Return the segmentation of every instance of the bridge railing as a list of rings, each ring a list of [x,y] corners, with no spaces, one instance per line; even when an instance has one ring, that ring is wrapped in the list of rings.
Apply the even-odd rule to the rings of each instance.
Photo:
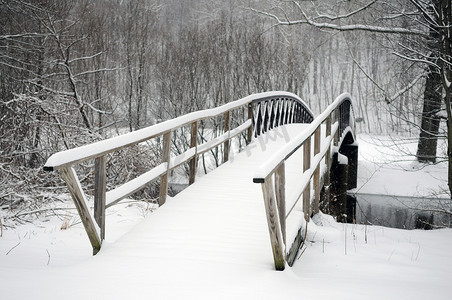
[[[305,223],[309,220],[311,213],[319,213],[320,191],[323,185],[328,193],[330,182],[329,170],[331,165],[331,157],[332,145],[337,146],[343,134],[350,130],[354,133],[354,121],[350,95],[342,94],[321,114],[313,120],[309,127],[294,139],[289,142],[263,164],[261,168],[257,171],[253,179],[254,183],[261,183],[266,212],[268,227],[272,248],[275,266],[276,270],[284,270],[286,261],[292,265],[301,240],[301,227],[297,229],[297,233],[294,240],[287,241],[287,229],[286,220],[294,211],[296,207],[302,208]],[[287,199],[285,192],[285,163],[299,148],[303,148],[303,175],[295,199]],[[311,145],[312,137],[314,141],[313,153],[311,154]],[[321,137],[322,125],[326,127],[324,131],[325,135]],[[321,174],[322,162],[325,166],[325,172]],[[315,191],[311,198],[311,189]],[[286,207],[286,203],[290,203],[290,207]]]
[[[195,112],[126,134],[76,148],[56,153],[47,160],[44,169],[48,171],[59,171],[69,190],[93,248],[94,255],[98,252],[105,237],[105,210],[127,197],[139,191],[155,180],[160,179],[159,196],[158,205],[163,205],[166,200],[168,189],[168,177],[171,170],[185,163],[189,164],[189,184],[194,183],[197,170],[197,160],[199,156],[219,146],[223,146],[223,162],[228,161],[231,145],[231,139],[240,135],[245,135],[248,143],[253,137],[279,125],[297,122],[310,122],[313,118],[312,113],[303,101],[294,94],[283,92],[272,92],[252,95],[216,108]],[[138,144],[157,138],[162,139],[163,143],[160,164],[141,175],[107,192],[107,172],[106,167],[107,155]],[[87,199],[74,168],[78,164],[94,160],[94,215],[89,208]],[[223,133],[202,143],[198,131],[198,126],[200,122],[218,117],[223,118]],[[172,157],[171,145],[172,133],[183,126],[190,126],[190,144],[188,149],[182,153]],[[233,120],[237,110],[245,110],[246,117]]]

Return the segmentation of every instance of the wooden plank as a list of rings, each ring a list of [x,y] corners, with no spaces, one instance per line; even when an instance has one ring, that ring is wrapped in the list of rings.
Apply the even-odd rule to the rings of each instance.
[[[102,156],[95,159],[95,169],[94,192],[94,217],[101,231],[101,240],[105,240],[105,220],[106,214],[105,216],[106,200],[106,156]]]
[[[80,217],[93,249],[93,255],[97,254],[101,247],[101,240],[99,232],[100,231],[99,227],[95,222],[88,208],[86,199],[85,195],[82,190],[80,183],[74,169],[72,168],[65,168],[60,170],[63,180],[65,181]]]
[[[266,178],[264,183],[261,184],[262,189],[264,198],[264,204],[266,212],[267,221],[273,255],[275,268],[277,270],[284,270],[285,266],[284,255],[283,253],[282,242],[278,219],[278,215],[276,211],[275,198],[273,187],[273,181],[271,175]]]
[[[106,208],[113,206],[121,200],[131,195],[145,187],[148,184],[159,177],[163,174],[168,171],[168,163],[162,163],[149,171],[137,177],[114,189],[107,192],[106,195]]]
[[[80,147],[59,152],[52,155],[47,161],[44,167],[44,171],[52,171],[57,170],[74,165],[78,163],[93,159],[143,142],[162,135],[166,133],[170,127],[172,131],[187,125],[193,122],[216,117],[221,115],[230,110],[239,108],[245,105],[252,105],[252,99],[243,99],[228,103],[219,107],[194,112],[157,124],[135,131],[119,136],[100,141]]]
[[[189,165],[189,185],[193,184],[195,181],[197,166],[197,154],[195,154],[195,156],[190,160]],[[198,125],[198,121],[196,121],[191,124],[191,127],[190,148],[197,148],[197,137]]]
[[[231,119],[230,121],[230,111],[228,111],[224,113],[224,133],[229,135]],[[224,143],[223,159],[223,163],[227,162],[229,159],[230,143],[230,139],[228,138]]]
[[[288,244],[286,248],[287,250],[288,248],[286,255],[286,260],[289,266],[293,266],[302,243],[303,242],[302,229],[300,228],[297,232],[297,233],[293,241],[289,241],[289,246]]]
[[[278,209],[280,225],[282,236],[283,241],[284,245],[288,245],[286,243],[286,214],[285,183],[285,165],[284,160],[277,169],[275,173],[275,185],[276,201]]]
[[[236,136],[251,126],[251,122],[252,121],[248,120],[246,122],[232,130],[219,136],[207,142],[201,144],[197,146],[197,155],[199,155],[208,151],[218,146],[223,143],[227,140]]]
[[[161,177],[159,193],[159,201],[158,199],[159,206],[162,206],[166,201],[168,189],[168,176],[169,170],[167,170]],[[169,165],[170,159],[170,155],[171,135],[171,131],[167,131],[163,136],[162,160],[162,163],[168,163]]]

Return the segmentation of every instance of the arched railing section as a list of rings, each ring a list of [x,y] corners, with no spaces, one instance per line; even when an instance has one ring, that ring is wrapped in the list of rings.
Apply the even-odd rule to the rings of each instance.
[[[304,130],[266,161],[262,165],[253,178],[253,182],[261,184],[265,206],[269,232],[276,270],[284,270],[286,261],[292,265],[302,239],[301,233],[302,223],[308,221],[311,214],[319,212],[320,192],[323,185],[327,194],[329,190],[330,182],[329,172],[333,148],[335,146],[337,150],[345,133],[351,131],[354,135],[354,121],[350,95],[342,94],[322,113],[312,121],[308,128]],[[302,179],[294,199],[287,199],[285,191],[285,163],[299,148],[303,148],[303,154]],[[295,229],[291,227],[288,233],[286,220],[292,216],[291,223],[296,224]],[[304,217],[299,218],[293,213],[297,211],[302,211]],[[311,190],[314,190],[314,194],[311,198]],[[312,138],[314,145],[311,147]]]
[[[223,162],[228,161],[229,157],[231,139],[240,136],[245,136],[248,144],[253,135],[258,135],[282,124],[312,120],[312,114],[303,101],[295,95],[287,92],[270,92],[252,95],[216,108],[195,112],[126,134],[76,148],[53,154],[47,161],[44,167],[46,171],[59,171],[69,190],[93,248],[94,255],[98,252],[105,237],[105,210],[127,197],[141,190],[156,179],[160,179],[159,196],[159,205],[163,205],[166,200],[168,189],[168,175],[171,170],[185,163],[189,164],[189,184],[194,183],[197,170],[197,161],[199,156],[217,147],[222,147],[223,153]],[[161,163],[152,169],[129,181],[113,189],[107,191],[107,178],[106,166],[107,156],[120,150],[154,139],[162,139]],[[94,214],[90,212],[86,195],[82,188],[74,167],[88,161],[94,161]],[[190,135],[189,139],[190,143],[187,150],[177,155],[172,155],[171,142],[173,132],[185,126],[189,127]],[[223,127],[221,132],[211,139],[200,138],[198,126],[201,122],[221,118]],[[253,129],[258,126],[257,130]]]
[[[313,113],[302,100],[294,95],[275,95],[261,98],[253,100],[253,121],[254,135],[255,137],[272,129],[281,125],[295,123],[310,123],[314,118]]]
[[[339,142],[338,140],[339,145],[341,144],[343,139],[348,131],[351,131],[353,135],[355,132],[355,121],[353,107],[351,101],[352,100],[348,97],[343,99],[341,104],[339,106],[338,111],[339,129],[338,127],[339,137]]]

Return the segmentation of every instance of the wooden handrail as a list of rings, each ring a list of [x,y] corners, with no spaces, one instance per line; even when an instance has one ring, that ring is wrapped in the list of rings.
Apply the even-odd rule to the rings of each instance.
[[[311,122],[308,128],[304,129],[298,136],[287,143],[276,153],[264,163],[256,173],[253,179],[253,183],[261,183],[267,216],[268,226],[276,270],[284,270],[286,260],[289,264],[293,263],[292,253],[284,253],[287,249],[292,250],[287,243],[292,241],[286,241],[286,220],[299,202],[301,195],[303,202],[303,210],[305,222],[309,221],[311,212],[317,213],[319,211],[320,191],[321,186],[320,182],[323,175],[325,184],[330,185],[329,172],[331,165],[331,159],[332,143],[337,146],[342,134],[349,130],[354,132],[354,121],[350,95],[346,93],[341,95],[323,112]],[[285,176],[284,171],[285,161],[290,157],[303,146],[303,175],[296,194],[296,199],[290,207],[286,207],[286,194],[280,190],[284,189]],[[321,147],[321,125],[326,126],[323,149]],[[313,180],[314,196],[314,207],[311,209],[311,180]],[[326,174],[320,174],[320,165],[325,159]],[[314,155],[311,155],[311,141],[314,135]],[[336,120],[333,124],[331,120]]]
[[[310,122],[313,118],[313,114],[304,102],[296,95],[286,92],[270,92],[252,95],[219,107],[195,112],[126,134],[76,148],[56,153],[49,158],[44,166],[44,170],[49,171],[59,170],[68,187],[91,243],[94,255],[100,248],[105,235],[105,209],[114,205],[121,200],[138,191],[154,180],[160,178],[159,197],[158,202],[160,206],[165,203],[168,189],[168,171],[184,163],[189,162],[189,185],[195,181],[198,156],[219,146],[224,144],[223,163],[229,160],[230,140],[246,131],[247,141],[249,143],[253,135],[258,135],[280,125],[295,122]],[[163,135],[162,163],[143,174],[109,191],[106,190],[106,155],[138,144]],[[94,204],[94,217],[90,211],[87,204],[86,198],[73,166],[80,163],[95,159]],[[198,144],[198,126],[200,121],[221,116],[224,120],[223,134],[216,137],[202,144]],[[190,125],[190,148],[176,157],[171,157],[171,150],[170,143],[173,130]],[[231,129],[233,111],[243,107],[247,107],[247,120]],[[254,129],[256,124],[260,124],[258,130]]]

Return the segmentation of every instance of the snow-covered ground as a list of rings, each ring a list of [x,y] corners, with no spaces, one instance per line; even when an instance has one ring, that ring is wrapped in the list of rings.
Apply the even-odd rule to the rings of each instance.
[[[359,179],[357,193],[365,193],[397,196],[430,197],[450,198],[447,194],[447,162],[443,159],[439,159],[440,163],[434,164],[421,164],[416,161],[414,155],[416,152],[417,143],[416,139],[383,137],[373,136],[362,134],[358,136],[359,144]],[[438,156],[445,156],[446,148],[444,141],[439,141]]]
[[[382,227],[335,223],[330,216],[319,214],[308,224],[308,238],[301,255],[292,268],[288,267],[282,272],[274,271],[267,229],[256,227],[264,220],[263,205],[256,208],[251,202],[241,203],[235,216],[223,215],[228,211],[228,201],[217,207],[215,199],[199,213],[189,202],[181,203],[177,195],[160,210],[154,211],[152,206],[135,202],[126,202],[108,210],[106,240],[100,253],[93,258],[87,236],[75,217],[69,220],[70,226],[64,230],[69,221],[51,217],[3,231],[0,241],[0,299],[244,299],[450,299],[452,276],[452,228],[431,231],[394,229]],[[419,168],[412,162],[401,163],[402,169],[381,164],[392,160],[378,151],[366,136],[360,143],[360,192],[397,191],[399,196],[410,191],[436,191],[444,178],[442,165]],[[194,226],[192,230],[203,230],[205,238],[190,234],[182,237],[176,233],[185,226]],[[231,217],[231,221],[220,235],[215,231],[222,220]],[[236,245],[250,232],[254,233],[245,246]],[[202,217],[192,225],[185,223],[190,215]],[[407,188],[409,175],[421,180]],[[209,180],[221,171],[221,167],[201,180]],[[378,181],[380,175],[387,179],[389,175],[392,180]],[[236,163],[244,158],[238,155],[233,158]],[[235,230],[244,224],[246,228],[243,232]],[[159,231],[152,230],[163,223],[164,227]],[[211,212],[209,208],[221,208],[222,211]],[[414,166],[406,172],[407,166]]]

